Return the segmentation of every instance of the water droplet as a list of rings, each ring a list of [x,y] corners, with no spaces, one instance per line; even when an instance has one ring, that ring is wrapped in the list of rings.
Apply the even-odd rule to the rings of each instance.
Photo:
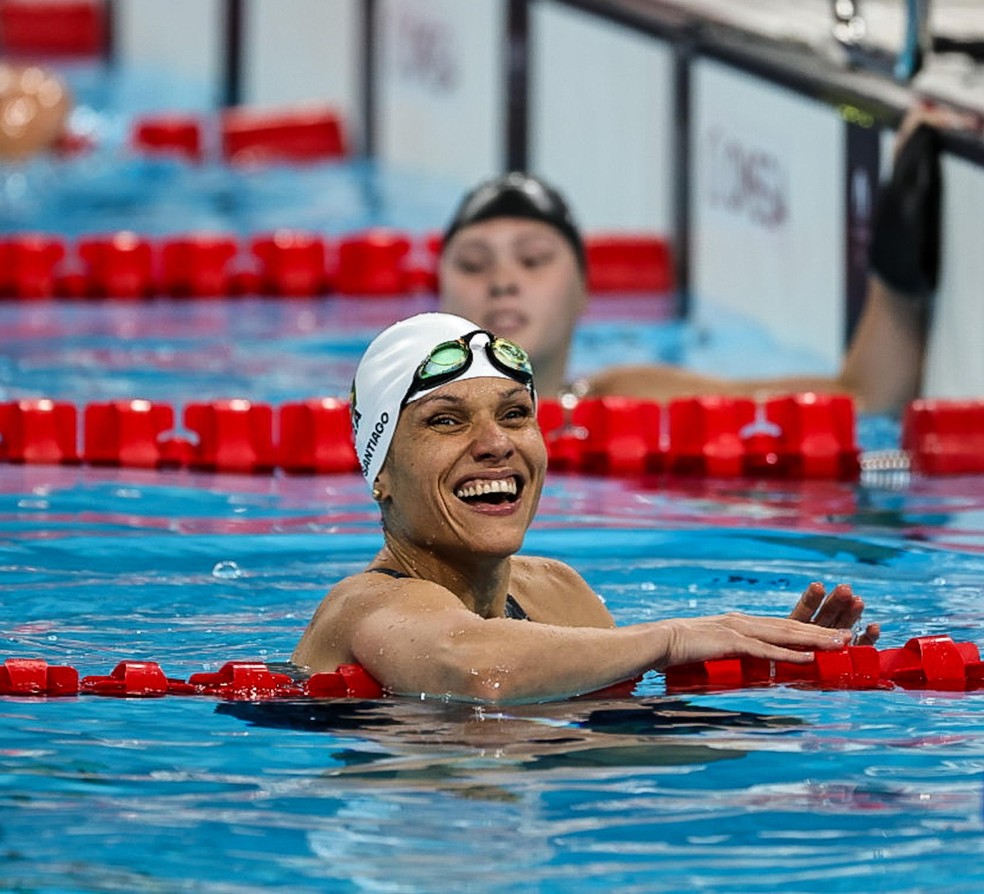
[[[22,509],[32,509],[45,510],[49,508],[49,503],[47,500],[39,499],[31,499],[25,498],[18,501],[17,506]]]
[[[236,563],[228,560],[224,560],[216,563],[212,570],[212,576],[218,579],[227,580],[240,578],[243,573]]]

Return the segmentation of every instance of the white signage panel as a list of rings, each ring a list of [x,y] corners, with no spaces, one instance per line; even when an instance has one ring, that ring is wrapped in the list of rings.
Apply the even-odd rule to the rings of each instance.
[[[377,81],[377,159],[384,164],[441,176],[467,183],[500,171],[504,162],[506,17],[504,0],[384,0],[378,6]]]
[[[806,366],[819,364],[834,372],[843,352],[845,317],[845,243],[844,123],[835,109],[712,60],[698,60],[692,74],[691,265],[693,307],[697,321],[706,321],[717,307],[736,311],[764,328],[780,344],[803,351]]]
[[[129,0],[114,7],[113,18],[115,53],[128,75],[118,87],[124,93],[115,97],[120,106],[130,112],[205,111],[215,108],[222,100],[220,87],[224,78],[224,4],[219,0],[170,0],[166,4],[155,0]]]
[[[558,3],[543,2],[532,5],[530,89],[530,167],[562,189],[571,201],[580,223],[588,231],[641,231],[672,234],[674,183],[673,156],[673,55],[666,42]]]
[[[360,71],[362,47],[360,0],[251,0],[244,8],[242,101],[249,105],[276,106],[314,101],[326,103],[340,111],[357,146],[361,132]]]
[[[934,301],[924,376],[923,396],[941,398],[981,398],[984,394],[984,346],[980,340],[984,328],[984,255],[980,243],[981,225],[984,221],[984,169],[958,158],[943,155],[943,212],[941,230],[941,261],[939,285]]]

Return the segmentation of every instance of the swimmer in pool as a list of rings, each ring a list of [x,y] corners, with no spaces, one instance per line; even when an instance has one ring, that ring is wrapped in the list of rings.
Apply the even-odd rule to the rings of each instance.
[[[319,606],[292,655],[293,663],[314,672],[334,670],[339,664],[359,663],[391,693],[427,694],[497,703],[548,700],[596,691],[670,665],[737,655],[807,663],[815,650],[837,650],[845,645],[863,606],[847,585],[839,585],[825,601],[823,586],[812,583],[795,610],[837,627],[791,619],[731,613],[714,617],[680,618],[617,628],[602,601],[574,569],[553,559],[517,555],[537,508],[546,470],[546,450],[536,419],[532,368],[527,351],[463,318],[446,314],[420,314],[392,325],[373,340],[360,361],[353,384],[352,409],[357,454],[365,478],[380,508],[384,545],[365,570],[337,583]]]
[[[61,79],[50,70],[34,65],[15,65],[0,61],[0,163],[21,160],[52,148],[63,134],[72,103],[70,93]]]
[[[600,396],[616,394],[663,401],[682,396],[717,395],[753,396],[808,391],[851,394],[860,410],[872,413],[897,413],[919,394],[927,319],[927,294],[906,294],[873,269],[870,276],[867,299],[857,330],[836,377],[808,376],[747,380],[712,377],[670,365],[612,367],[571,385],[566,372],[573,330],[587,305],[585,255],[581,235],[563,198],[543,181],[526,174],[514,172],[482,184],[464,197],[445,233],[439,267],[441,311],[461,315],[524,346],[533,358],[541,394],[554,396],[570,390],[579,395]],[[905,118],[896,139],[897,154],[914,139],[924,140],[930,128],[967,128],[971,119],[940,106],[917,105]]]

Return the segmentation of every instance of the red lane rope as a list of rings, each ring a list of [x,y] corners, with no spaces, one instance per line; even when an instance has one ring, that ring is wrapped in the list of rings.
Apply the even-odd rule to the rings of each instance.
[[[538,416],[553,470],[617,476],[666,473],[718,477],[748,476],[799,479],[855,480],[861,472],[862,458],[856,440],[856,420],[853,401],[845,396],[807,393],[773,397],[764,401],[726,397],[681,398],[667,403],[616,397],[582,399],[572,406],[551,400],[539,401]],[[183,409],[167,403],[132,398],[77,406],[69,401],[34,398],[0,403],[0,462],[38,464],[86,464],[144,468],[184,468],[237,473],[349,473],[359,469],[351,440],[348,402],[337,398],[316,398],[274,406],[241,398],[186,404]],[[984,401],[914,400],[903,416],[901,447],[907,470],[931,476],[984,473]]]
[[[783,684],[824,689],[846,689],[859,690],[891,688],[970,692],[984,689],[984,663],[974,642],[954,642],[948,634],[912,638],[901,648],[877,649],[872,646],[849,646],[837,652],[816,652],[814,660],[807,665],[748,658],[717,660],[670,667],[664,670],[667,692],[722,690]],[[120,661],[109,675],[80,676],[75,667],[51,665],[42,659],[8,658],[0,667],[0,696],[72,696],[85,694],[118,697],[157,697],[167,695],[201,695],[233,700],[251,700],[319,698],[380,698],[385,690],[358,664],[341,665],[333,672],[315,674],[303,681],[271,670],[262,662],[226,662],[218,672],[192,674],[187,680],[168,677],[156,661]],[[629,695],[638,681],[634,679],[591,695],[612,697]]]
[[[440,233],[413,234],[389,228],[373,228],[332,238],[317,232],[286,228],[242,237],[222,232],[194,232],[154,239],[129,231],[86,235],[74,240],[51,233],[22,233],[0,238],[0,297],[22,301],[55,298],[85,299],[218,298],[251,295],[311,297],[335,294],[366,297],[402,296],[436,292]],[[655,235],[598,234],[585,237],[589,290],[596,295],[633,292],[668,293],[674,286],[671,252],[665,240]]]
[[[739,398],[707,397],[675,400],[663,405],[652,401],[615,397],[579,400],[573,407],[549,400],[540,401],[538,415],[552,469],[602,475],[638,475],[662,473],[732,477],[746,475],[798,478],[853,479],[860,473],[853,401],[843,396],[807,394],[781,396],[762,402]],[[86,464],[149,468],[189,468],[221,472],[268,473],[278,469],[291,473],[347,473],[359,470],[351,438],[349,402],[336,398],[316,398],[274,406],[242,399],[185,404],[183,411],[168,403],[134,399],[76,405],[66,401],[31,399],[0,403],[0,462],[40,464]],[[183,434],[174,430],[180,419]]]

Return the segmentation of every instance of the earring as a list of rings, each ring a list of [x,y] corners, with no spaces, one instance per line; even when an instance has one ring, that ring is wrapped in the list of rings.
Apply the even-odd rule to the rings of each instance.
[[[372,489],[371,494],[372,498],[377,502],[381,500],[383,496],[382,492],[379,488],[374,486]]]

